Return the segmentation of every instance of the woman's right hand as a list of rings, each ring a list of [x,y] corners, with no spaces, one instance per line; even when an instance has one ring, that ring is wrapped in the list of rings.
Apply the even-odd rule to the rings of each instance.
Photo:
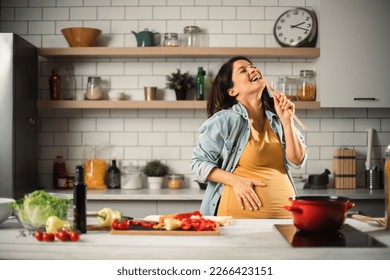
[[[236,181],[231,185],[237,197],[238,203],[242,209],[248,209],[252,211],[260,210],[261,205],[261,201],[254,190],[254,186],[259,186],[264,187],[267,185],[262,182],[258,180],[244,178],[237,175]]]

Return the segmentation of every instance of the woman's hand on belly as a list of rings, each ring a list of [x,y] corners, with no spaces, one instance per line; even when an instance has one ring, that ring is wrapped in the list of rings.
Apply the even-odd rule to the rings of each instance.
[[[232,185],[232,187],[236,195],[239,204],[242,209],[257,210],[262,206],[261,201],[254,190],[255,186],[265,187],[267,185],[262,182],[258,180],[253,179],[249,179],[238,176],[235,181]]]

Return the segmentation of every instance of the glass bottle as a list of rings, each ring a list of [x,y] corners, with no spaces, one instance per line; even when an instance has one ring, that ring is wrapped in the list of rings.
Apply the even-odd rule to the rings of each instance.
[[[87,195],[87,186],[84,180],[84,167],[79,164],[76,168],[76,177],[74,186],[73,191],[73,205],[74,223],[73,227],[82,233],[86,233],[87,231],[86,213]]]
[[[184,29],[184,46],[187,47],[199,47],[200,45],[200,35],[201,29],[197,26],[186,26]]]
[[[114,189],[121,188],[121,173],[119,169],[116,164],[116,159],[113,159],[112,162],[111,166],[108,168],[107,173],[107,187],[111,189]]]
[[[72,65],[68,65],[66,68],[65,76],[62,85],[63,83],[63,99],[66,100],[74,100],[76,96],[76,80],[74,74],[73,67]]]
[[[198,71],[196,79],[196,99],[199,100],[204,100],[204,78],[205,72],[203,69],[203,67],[198,67]]]
[[[56,189],[66,189],[67,187],[67,171],[65,161],[64,161],[62,156],[57,156],[54,162],[53,167],[53,187]]]
[[[301,101],[315,101],[316,99],[316,83],[314,71],[310,70],[300,70],[300,75],[298,89],[298,99]]]
[[[86,90],[86,98],[90,100],[97,100],[102,99],[103,95],[102,87],[101,86],[101,79],[100,77],[92,76],[87,78],[89,79],[88,80]]]
[[[49,78],[49,86],[50,96],[51,100],[60,100],[61,98],[61,79],[58,73],[58,72],[57,68],[52,70],[52,74]]]
[[[385,163],[385,225],[387,230],[390,230],[390,145],[388,145],[385,151],[386,160]]]

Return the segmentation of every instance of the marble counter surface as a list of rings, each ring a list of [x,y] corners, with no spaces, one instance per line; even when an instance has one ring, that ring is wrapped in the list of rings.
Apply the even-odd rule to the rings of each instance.
[[[234,220],[232,224],[221,228],[221,234],[217,236],[161,236],[139,235],[113,235],[106,231],[92,231],[82,235],[79,242],[62,242],[57,240],[53,242],[39,242],[26,231],[22,229],[15,220],[9,220],[0,225],[0,259],[21,259],[25,260],[32,259],[47,260],[58,259],[73,260],[86,259],[90,260],[101,259],[108,259],[123,260],[127,259],[142,260],[173,260],[200,259],[248,260],[252,259],[287,260],[302,260],[313,259],[340,260],[344,259],[355,260],[390,259],[390,247],[380,248],[311,247],[305,248],[292,247],[276,229],[274,224],[293,224],[291,219],[260,219],[258,220]],[[376,238],[383,243],[390,246],[390,232],[373,224],[351,219],[347,219],[346,223]]]

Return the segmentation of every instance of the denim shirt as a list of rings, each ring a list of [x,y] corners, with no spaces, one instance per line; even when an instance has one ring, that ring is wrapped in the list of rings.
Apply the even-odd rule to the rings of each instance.
[[[191,171],[195,174],[198,181],[204,183],[212,169],[216,167],[229,172],[233,172],[249,139],[250,133],[250,127],[247,110],[241,103],[237,103],[230,108],[219,111],[203,123],[199,130],[200,133],[198,146],[194,149],[190,163]],[[208,181],[208,185],[203,198],[200,211],[205,215],[214,215],[223,190],[223,184],[215,182]],[[265,111],[266,116],[270,124],[271,129],[276,132],[285,152],[285,143],[282,125],[277,115],[269,111]],[[302,167],[306,160],[307,152],[305,146],[305,156],[301,163],[297,165],[290,161],[284,155],[284,162],[288,176],[295,189],[291,174],[289,170],[289,166],[293,168],[298,169]],[[304,144],[304,138],[301,132],[297,129],[298,136]]]

